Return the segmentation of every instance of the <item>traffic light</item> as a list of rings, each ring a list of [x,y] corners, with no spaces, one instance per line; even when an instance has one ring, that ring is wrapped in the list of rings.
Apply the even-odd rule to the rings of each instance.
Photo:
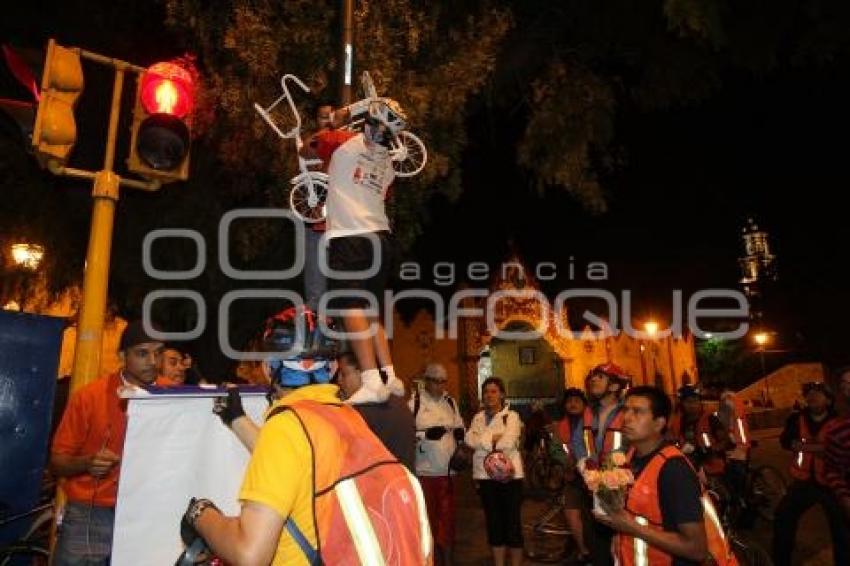
[[[61,46],[49,39],[41,85],[41,91],[32,136],[32,146],[40,163],[44,168],[51,160],[63,165],[67,160],[77,138],[74,109],[83,90],[84,82],[79,50]]]
[[[155,179],[166,183],[188,179],[190,144],[190,120],[194,102],[192,75],[184,68],[174,63],[157,63],[146,70],[139,79],[131,131],[130,154],[127,162],[129,170],[150,179]]]

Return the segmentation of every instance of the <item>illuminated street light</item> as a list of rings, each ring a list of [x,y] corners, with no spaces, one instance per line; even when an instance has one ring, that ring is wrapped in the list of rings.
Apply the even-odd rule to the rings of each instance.
[[[38,244],[16,243],[11,246],[11,253],[12,259],[15,265],[22,268],[33,271],[37,270],[44,256],[44,248]]]
[[[644,326],[646,331],[650,338],[654,338],[658,331],[658,323],[654,321],[647,321]]]
[[[762,347],[762,348],[766,345],[770,338],[768,333],[764,332],[759,332],[754,335],[754,340],[758,346]]]

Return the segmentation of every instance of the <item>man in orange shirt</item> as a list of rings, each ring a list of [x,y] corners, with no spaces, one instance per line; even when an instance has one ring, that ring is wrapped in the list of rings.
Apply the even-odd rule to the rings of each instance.
[[[120,341],[119,354],[124,367],[117,372],[103,377],[81,388],[71,397],[53,442],[50,458],[51,471],[61,480],[61,485],[67,498],[53,560],[54,566],[109,564],[111,551],[113,523],[121,459],[126,429],[126,402],[119,397],[119,390],[123,387],[134,388],[157,384],[158,361],[164,343],[149,337],[140,320],[126,326]]]

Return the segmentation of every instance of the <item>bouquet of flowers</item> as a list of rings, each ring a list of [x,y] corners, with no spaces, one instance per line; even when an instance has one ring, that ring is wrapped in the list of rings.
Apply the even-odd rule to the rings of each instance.
[[[605,514],[623,509],[625,505],[625,497],[628,486],[634,483],[634,477],[630,469],[626,468],[626,456],[622,452],[616,451],[606,456],[601,465],[590,459],[586,459],[579,463],[579,469],[586,484],[593,494],[594,502],[593,510],[598,513]]]

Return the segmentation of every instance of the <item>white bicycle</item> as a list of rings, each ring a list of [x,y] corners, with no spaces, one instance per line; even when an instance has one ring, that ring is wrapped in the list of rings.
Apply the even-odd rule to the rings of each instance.
[[[306,223],[316,223],[325,220],[325,204],[328,188],[328,175],[320,171],[311,170],[310,167],[323,165],[322,159],[306,159],[301,156],[301,151],[304,145],[301,135],[301,118],[288,90],[287,80],[291,80],[307,93],[311,91],[296,75],[286,74],[281,77],[282,95],[269,106],[264,108],[255,102],[254,106],[256,110],[276,133],[283,139],[295,139],[299,170],[299,174],[289,180],[292,185],[289,197],[290,210]],[[287,132],[282,131],[272,118],[270,112],[285,99],[287,101],[295,120],[295,126]]]
[[[419,137],[407,130],[403,130],[392,138],[389,151],[394,171],[396,176],[402,178],[412,177],[420,173],[426,165],[428,156],[426,147]],[[361,83],[365,97],[349,105],[343,109],[350,117],[350,122],[343,127],[353,131],[362,131],[363,126],[369,106],[372,102],[384,99],[378,96],[373,82],[368,72],[364,71],[361,77]]]

